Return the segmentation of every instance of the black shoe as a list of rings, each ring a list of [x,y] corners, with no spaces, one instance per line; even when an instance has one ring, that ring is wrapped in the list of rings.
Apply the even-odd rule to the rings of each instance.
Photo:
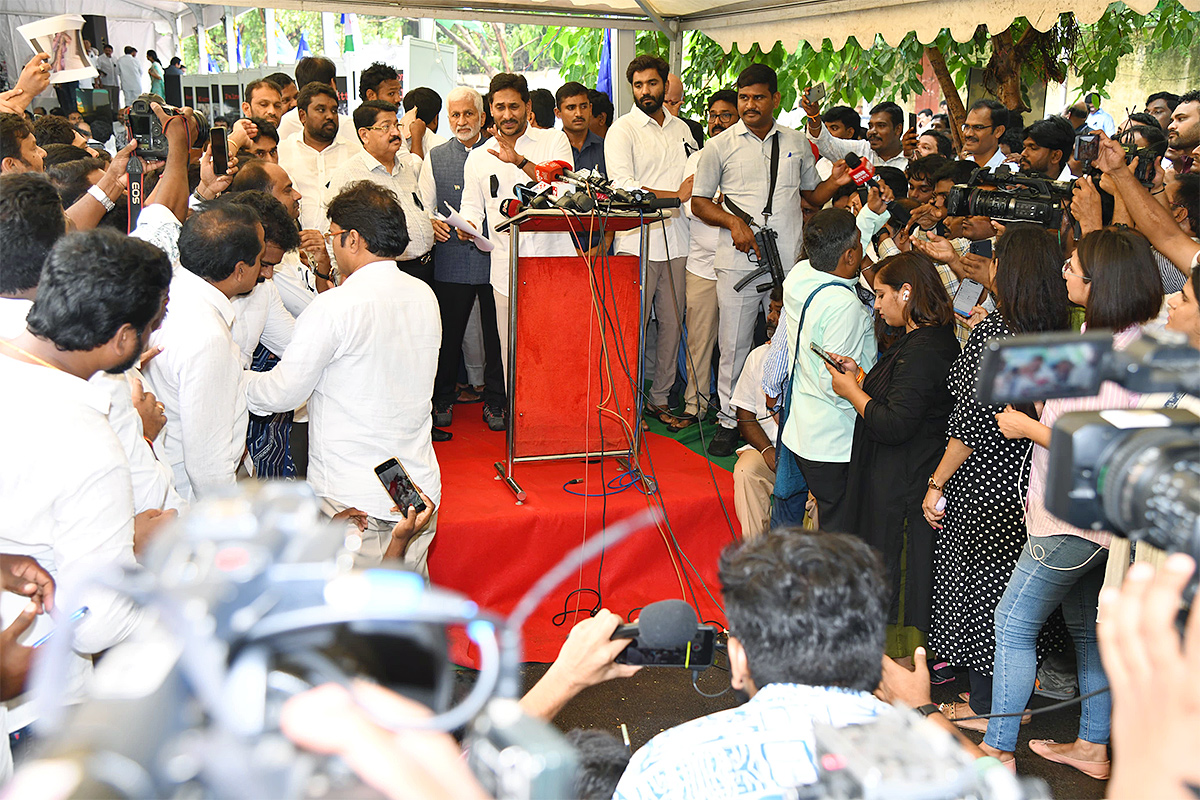
[[[435,403],[433,413],[433,425],[436,427],[447,427],[452,424],[452,414],[453,404],[441,405]]]
[[[483,409],[482,416],[484,421],[492,431],[503,431],[507,429],[507,424],[505,410],[501,407],[485,404]]]
[[[736,428],[727,428],[719,425],[716,433],[712,438],[707,448],[708,454],[717,457],[723,457],[732,455],[736,449],[739,439],[739,434]]]
[[[436,426],[432,426],[431,437],[433,442],[444,442],[453,438],[453,433],[442,429]]]

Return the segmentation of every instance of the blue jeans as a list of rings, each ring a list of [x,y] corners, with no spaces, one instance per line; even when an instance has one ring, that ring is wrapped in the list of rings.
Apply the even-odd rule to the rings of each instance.
[[[995,612],[996,645],[991,713],[1019,713],[1025,709],[1033,691],[1037,672],[1036,641],[1042,625],[1060,603],[1077,652],[1079,692],[1083,695],[1108,686],[1096,641],[1096,617],[1099,593],[1103,582],[1107,552],[1095,543],[1070,534],[1030,538],[1022,551],[1005,592]],[[1110,694],[1105,692],[1082,702],[1078,738],[1103,745],[1109,741],[1111,706]],[[989,719],[985,743],[1004,752],[1014,752],[1018,739],[1020,716]]]

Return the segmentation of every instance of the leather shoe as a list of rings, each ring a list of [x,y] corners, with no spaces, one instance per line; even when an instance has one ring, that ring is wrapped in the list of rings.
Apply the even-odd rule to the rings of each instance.
[[[433,425],[431,433],[432,442],[444,442],[453,439],[453,433],[434,426]]]
[[[718,426],[717,431],[709,443],[707,449],[708,454],[717,457],[723,457],[732,455],[736,449],[739,438],[739,433],[737,429]]]

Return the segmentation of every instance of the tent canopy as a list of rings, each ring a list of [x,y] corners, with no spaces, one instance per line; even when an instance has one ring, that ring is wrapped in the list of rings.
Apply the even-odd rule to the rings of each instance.
[[[1107,8],[1110,0],[981,0],[971,3],[943,0],[465,0],[273,0],[275,8],[412,17],[518,22],[534,24],[631,29],[658,29],[673,38],[685,30],[701,30],[727,49],[735,43],[743,50],[755,44],[769,50],[778,40],[791,50],[803,39],[819,48],[826,37],[839,49],[849,36],[868,47],[877,33],[895,45],[910,31],[915,31],[922,42],[931,42],[942,28],[948,28],[957,41],[969,40],[980,23],[995,31],[1006,28],[1015,17],[1025,16],[1040,30],[1050,29],[1062,12],[1073,11],[1082,23],[1095,22]],[[1152,9],[1157,0],[1127,0],[1126,5],[1143,14]],[[249,0],[195,0],[199,3],[255,7]],[[1200,0],[1181,0],[1190,11],[1200,11]],[[163,0],[136,0],[140,2],[159,2]]]

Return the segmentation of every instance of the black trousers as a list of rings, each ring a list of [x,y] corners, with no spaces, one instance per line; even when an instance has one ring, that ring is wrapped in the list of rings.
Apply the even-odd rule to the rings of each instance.
[[[493,290],[490,284],[464,284],[433,281],[433,287],[439,303],[442,326],[442,339],[434,387],[433,400],[435,407],[451,405],[457,396],[456,385],[464,335],[475,300],[479,301],[485,356],[484,383],[485,387],[483,397],[486,404],[495,408],[506,408],[505,380],[501,360],[501,351]]]
[[[419,259],[415,259],[407,261],[398,261],[398,268],[402,271],[415,277],[423,281],[432,288],[434,287],[433,274],[434,276],[434,267],[432,258],[426,258],[425,260]]]
[[[852,523],[852,514],[850,505],[847,501],[847,485],[849,469],[849,463],[811,461],[797,456],[797,460],[810,492],[816,502],[820,527],[822,531],[843,533],[851,531]]]

